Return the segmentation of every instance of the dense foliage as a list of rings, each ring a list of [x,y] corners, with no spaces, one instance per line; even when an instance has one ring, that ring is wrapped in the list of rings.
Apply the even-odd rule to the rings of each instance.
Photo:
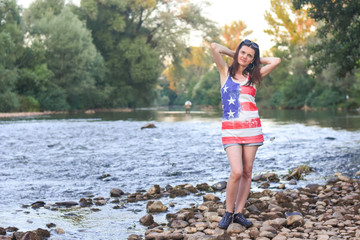
[[[360,59],[359,52],[360,46],[358,40],[360,31],[355,32],[349,30],[345,35],[346,24],[350,24],[349,19],[353,18],[355,23],[359,17],[359,11],[349,11],[349,5],[359,10],[359,1],[334,1],[330,3],[321,1],[293,1],[297,7],[296,10],[290,0],[271,0],[272,5],[271,12],[267,12],[265,18],[271,28],[265,31],[273,37],[276,44],[272,51],[273,55],[280,56],[283,60],[281,65],[267,78],[268,88],[260,89],[260,94],[269,99],[268,105],[273,107],[290,108],[314,107],[312,108],[338,107],[356,108],[360,106],[359,90],[360,80],[355,73],[359,71],[354,63]],[[300,2],[304,4],[312,2],[317,6],[305,5],[303,9],[299,7]],[[326,19],[333,19],[334,21],[325,23],[318,20],[323,20],[320,16]],[[351,68],[346,59],[352,59]],[[336,36],[343,35],[344,41]],[[335,45],[333,41],[340,41]],[[343,24],[336,25],[335,22]],[[353,48],[350,52],[348,48]],[[335,39],[331,40],[333,35]],[[352,14],[352,18],[348,14]]]
[[[36,0],[26,9],[21,9],[14,0],[0,0],[0,112],[56,110],[81,110],[97,108],[105,108],[183,105],[186,100],[191,100],[194,105],[210,105],[220,107],[220,89],[219,76],[212,59],[209,44],[213,40],[233,49],[245,38],[249,38],[252,32],[241,19],[219,28],[210,20],[204,17],[201,10],[206,2],[167,0],[82,0],[79,6],[67,4],[65,0]],[[359,1],[347,0],[325,2],[317,0],[271,0],[271,8],[264,16],[270,28],[263,30],[272,37],[274,47],[261,55],[279,56],[283,61],[276,70],[265,78],[257,94],[257,102],[264,106],[277,108],[330,107],[358,108],[360,104],[360,49],[359,45],[360,31]],[[203,42],[201,46],[190,46],[189,35],[196,32]],[[226,58],[227,63],[231,63],[232,59]]]
[[[311,0],[293,0],[294,6],[296,9],[300,9],[305,6],[310,17],[322,23],[317,32],[318,40],[312,47],[311,50],[314,54],[314,58],[312,62],[318,72],[321,72],[324,66],[334,63],[338,66],[337,73],[340,76],[345,75],[355,69],[360,67],[360,49],[359,45],[360,33],[360,1],[356,0],[341,0],[333,1]]]
[[[218,36],[218,31],[213,22],[203,17],[200,10],[201,6],[189,1],[184,2],[175,0],[126,0],[122,1],[98,0],[82,0],[80,6],[65,4],[65,0],[36,0],[23,12],[14,0],[2,0],[0,6],[0,77],[0,112],[14,111],[71,110],[95,108],[134,107],[149,106],[158,100],[163,91],[158,81],[167,61],[176,65],[178,61],[187,51],[190,31],[198,31],[203,39],[210,41]],[[161,104],[169,104],[165,97]]]
[[[306,9],[309,16],[319,23],[315,40],[309,44],[309,56],[311,56],[309,63],[317,74],[316,78],[325,78],[324,92],[329,92],[330,99],[338,99],[338,103],[342,106],[353,108],[358,108],[360,105],[360,83],[359,74],[360,62],[360,46],[359,42],[360,36],[360,1],[356,0],[341,0],[333,1],[311,0],[293,0],[294,7],[297,9]],[[348,100],[344,102],[344,96],[347,96]],[[324,99],[328,97],[323,95]],[[331,74],[331,79],[328,78]]]
[[[335,53],[331,53],[331,47],[329,58],[322,58],[322,52],[313,52],[314,47],[320,42],[323,49],[329,49],[330,44],[322,43],[318,33],[318,29],[323,29],[321,22],[316,22],[316,18],[311,17],[305,7],[295,9],[290,0],[271,0],[271,7],[264,16],[270,28],[263,30],[271,36],[275,46],[262,56],[276,56],[281,57],[282,61],[278,68],[264,79],[257,93],[257,103],[263,107],[299,109],[336,107],[355,108],[360,107],[360,83],[358,66],[354,65],[352,69],[345,70],[345,74],[338,74],[342,67],[342,60],[337,58],[338,62],[332,61],[312,66],[311,60],[322,59],[330,60]],[[194,61],[191,53],[182,60],[182,66],[180,74],[178,69],[172,66],[168,68],[165,74],[170,84],[172,103],[183,104],[185,100],[190,99],[196,104],[209,104],[215,106],[220,106],[219,91],[220,86],[218,76],[210,73],[214,71],[209,48],[205,42],[204,47],[198,47],[198,52],[203,52],[202,65],[207,68],[202,71],[209,72],[198,77],[193,68],[200,65],[199,61]],[[242,21],[238,21],[222,28],[221,43],[231,49],[235,49],[242,39],[247,38],[250,32]],[[346,56],[359,62],[358,49],[360,49],[358,39],[358,33],[351,31],[346,34],[348,39],[352,39],[353,53]],[[227,58],[227,62],[231,63],[232,59]],[[358,17],[355,16],[355,23]]]

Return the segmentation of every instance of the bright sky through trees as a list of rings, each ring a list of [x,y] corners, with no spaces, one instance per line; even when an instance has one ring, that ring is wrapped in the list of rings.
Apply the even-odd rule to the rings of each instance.
[[[270,4],[270,0],[254,0],[250,1],[242,0],[208,0],[212,5],[204,12],[211,18],[218,23],[220,27],[224,26],[225,24],[229,24],[234,21],[242,20],[247,26],[247,30],[251,30],[254,32],[248,37],[251,39],[256,39],[256,40],[260,47],[260,50],[269,50],[272,45],[270,36],[264,33],[264,31],[267,27],[267,23],[264,19],[265,10],[269,10],[271,5]]]
[[[259,45],[261,50],[268,50],[272,45],[269,36],[263,32],[267,28],[267,24],[264,19],[264,14],[266,10],[270,9],[270,0],[254,0],[250,1],[240,0],[207,0],[212,4],[206,9],[204,9],[204,13],[216,22],[217,22],[219,27],[221,27],[234,21],[243,20],[247,26],[247,30],[253,30],[253,33],[248,37],[251,39],[255,39]],[[18,4],[26,8],[30,5],[33,0],[17,0]],[[199,40],[195,37],[191,40],[195,44],[199,44]],[[74,0],[71,2],[78,4],[81,0]]]

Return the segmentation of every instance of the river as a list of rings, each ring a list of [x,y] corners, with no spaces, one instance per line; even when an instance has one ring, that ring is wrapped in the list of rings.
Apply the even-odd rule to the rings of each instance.
[[[188,116],[183,111],[151,110],[139,110],[132,112],[113,112],[90,114],[63,114],[16,118],[0,119],[0,227],[14,226],[24,231],[46,228],[46,224],[53,223],[66,231],[63,236],[52,232],[51,239],[127,239],[128,235],[134,233],[143,235],[146,229],[139,223],[139,219],[146,214],[146,202],[128,203],[119,209],[113,209],[114,203],[99,207],[100,211],[95,212],[87,208],[71,210],[65,209],[54,211],[42,208],[36,209],[22,207],[40,201],[50,204],[61,201],[78,201],[83,197],[91,196],[109,198],[111,188],[119,188],[128,193],[133,193],[139,190],[147,190],[156,183],[163,187],[169,184],[173,186],[186,183],[194,184],[207,183],[211,185],[217,182],[227,180],[229,167],[226,156],[221,144],[221,114],[217,112],[208,112],[194,111]],[[358,112],[317,111],[263,110],[261,114],[265,143],[257,152],[253,171],[254,175],[266,172],[275,172],[281,176],[301,164],[306,164],[316,170],[295,185],[286,187],[302,187],[310,183],[324,184],[336,171],[352,177],[360,170],[360,116]],[[175,207],[169,208],[169,212],[174,212],[193,203],[202,202],[201,197],[191,195],[175,199],[161,198],[164,204],[175,203]],[[154,215],[155,221],[159,223],[166,222],[164,213]],[[154,123],[156,128],[140,130],[146,123]],[[251,191],[258,191],[257,183],[253,183]],[[224,201],[225,193],[218,193],[219,197]],[[99,179],[105,174],[110,174],[107,178]],[[276,188],[277,184],[270,186]]]

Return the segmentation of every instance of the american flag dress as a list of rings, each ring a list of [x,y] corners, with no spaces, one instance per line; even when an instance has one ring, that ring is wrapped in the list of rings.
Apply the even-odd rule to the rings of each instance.
[[[256,105],[255,100],[256,89],[255,86],[245,86],[249,79],[242,83],[235,82],[230,75],[221,89],[222,105],[223,109],[222,126],[222,145],[236,143],[244,144],[251,143],[260,143],[264,141],[260,119]]]

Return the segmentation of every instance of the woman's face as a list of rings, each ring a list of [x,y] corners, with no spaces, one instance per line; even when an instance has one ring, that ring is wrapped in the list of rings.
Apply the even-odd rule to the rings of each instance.
[[[245,67],[249,65],[253,60],[255,55],[255,50],[250,47],[244,45],[240,48],[238,56],[238,62],[240,66]]]

